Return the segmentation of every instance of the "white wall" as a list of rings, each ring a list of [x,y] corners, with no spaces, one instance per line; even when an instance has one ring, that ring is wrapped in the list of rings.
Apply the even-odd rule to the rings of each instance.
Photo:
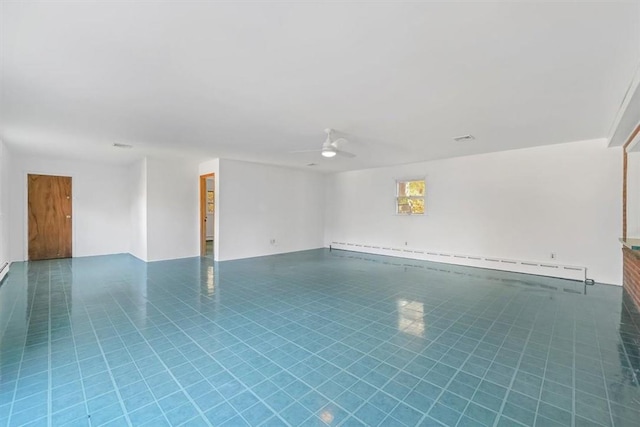
[[[130,253],[140,259],[146,261],[148,257],[147,244],[147,161],[146,158],[137,161],[130,165],[129,170],[129,184],[130,198],[129,202],[130,208],[130,228],[131,232],[130,236]]]
[[[0,141],[0,269],[4,263],[10,261],[9,230],[9,175],[10,177],[9,170],[11,162],[10,157],[11,155],[2,141]]]
[[[147,227],[148,261],[152,261],[199,256],[199,180],[197,163],[183,160],[164,160],[147,158]]]
[[[27,260],[27,173],[72,176],[73,226],[73,257],[120,253],[130,252],[130,222],[128,169],[124,166],[117,166],[95,163],[24,156],[13,154],[10,170],[10,210],[9,219],[11,224],[10,237],[11,260]]]
[[[24,156],[11,153],[10,166],[6,149],[0,144],[0,190],[11,184],[6,200],[0,195],[1,232],[9,224],[10,260],[26,259],[26,173],[68,175],[73,177],[74,256],[81,256],[128,252],[146,261],[199,256],[199,174],[216,173],[215,259],[227,260],[318,248],[337,240],[402,247],[406,241],[411,248],[530,261],[550,261],[550,252],[557,253],[557,264],[586,266],[590,278],[607,283],[621,284],[620,246],[617,240],[621,233],[621,149],[607,149],[603,141],[586,141],[376,169],[348,172],[325,176],[316,173],[231,160],[212,160],[199,165],[185,161],[146,159],[125,167]],[[403,217],[394,215],[394,179],[420,176],[427,177],[427,216]],[[640,220],[630,219],[630,236],[640,231]]]
[[[218,246],[216,253],[216,260],[228,260],[319,248],[323,246],[324,213],[323,209],[324,189],[324,178],[321,174],[278,167],[231,160],[220,159],[216,176],[216,220],[215,241]],[[201,164],[200,174],[214,172],[215,163]],[[271,244],[271,239],[275,239],[275,244]]]
[[[402,247],[406,244],[412,248],[470,255],[498,257],[517,260],[550,262],[551,251],[557,254],[556,263],[588,267],[588,277],[604,283],[622,284],[621,251],[618,239],[621,233],[622,151],[618,148],[607,148],[604,140],[571,143],[419,163],[408,165],[335,174],[327,177],[325,246],[335,241]],[[422,177],[427,179],[426,216],[394,216],[395,179]]]
[[[22,327],[24,320],[25,307],[27,298],[20,298],[20,294],[28,292],[26,287],[20,287],[10,284],[11,278],[21,274],[20,270],[14,267],[7,277],[5,277],[0,289],[0,338],[3,348],[9,348],[16,343],[12,341],[17,339],[16,335],[4,337],[4,332]],[[10,262],[9,228],[9,198],[10,168],[12,153],[9,152],[3,142],[0,140],[0,267],[6,262]]]

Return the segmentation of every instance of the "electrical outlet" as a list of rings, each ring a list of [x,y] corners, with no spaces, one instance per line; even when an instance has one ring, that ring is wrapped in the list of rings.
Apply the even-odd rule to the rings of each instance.
[[[270,244],[273,245],[277,244],[276,243],[276,239],[275,238],[271,238],[270,240]]]
[[[552,259],[556,259],[557,256],[555,252],[551,252],[550,257]]]

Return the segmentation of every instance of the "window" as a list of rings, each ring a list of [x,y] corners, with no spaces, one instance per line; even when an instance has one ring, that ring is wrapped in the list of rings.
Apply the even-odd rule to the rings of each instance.
[[[425,212],[425,179],[417,179],[415,180],[401,180],[397,181],[396,204],[396,213],[403,215],[423,215]]]
[[[207,191],[207,214],[213,214],[214,212],[214,192],[212,191]]]

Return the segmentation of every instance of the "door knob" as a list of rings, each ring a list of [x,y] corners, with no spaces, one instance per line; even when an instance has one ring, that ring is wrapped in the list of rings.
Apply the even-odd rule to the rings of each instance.
[[[71,219],[71,215],[66,215],[67,220],[68,219]]]

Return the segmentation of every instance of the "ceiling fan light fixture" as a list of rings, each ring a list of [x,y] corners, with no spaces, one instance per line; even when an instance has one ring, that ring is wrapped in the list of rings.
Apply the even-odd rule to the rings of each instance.
[[[337,153],[335,149],[327,147],[328,148],[323,148],[321,153],[323,157],[331,158],[332,157],[336,156]]]
[[[324,143],[322,148],[321,153],[323,157],[330,158],[336,156],[337,152],[336,148],[331,138],[332,129],[328,128],[324,130],[327,135],[327,137]]]
[[[340,145],[349,142],[344,138],[338,138],[333,141],[332,134],[333,130],[328,128],[324,130],[327,135],[326,139],[322,145],[321,149],[317,150],[306,150],[290,151],[290,153],[297,153],[320,152],[323,157],[328,158],[332,158],[338,155],[342,157],[351,158],[355,157],[355,154],[345,151],[341,149]],[[307,166],[311,166],[314,164],[310,164]]]

